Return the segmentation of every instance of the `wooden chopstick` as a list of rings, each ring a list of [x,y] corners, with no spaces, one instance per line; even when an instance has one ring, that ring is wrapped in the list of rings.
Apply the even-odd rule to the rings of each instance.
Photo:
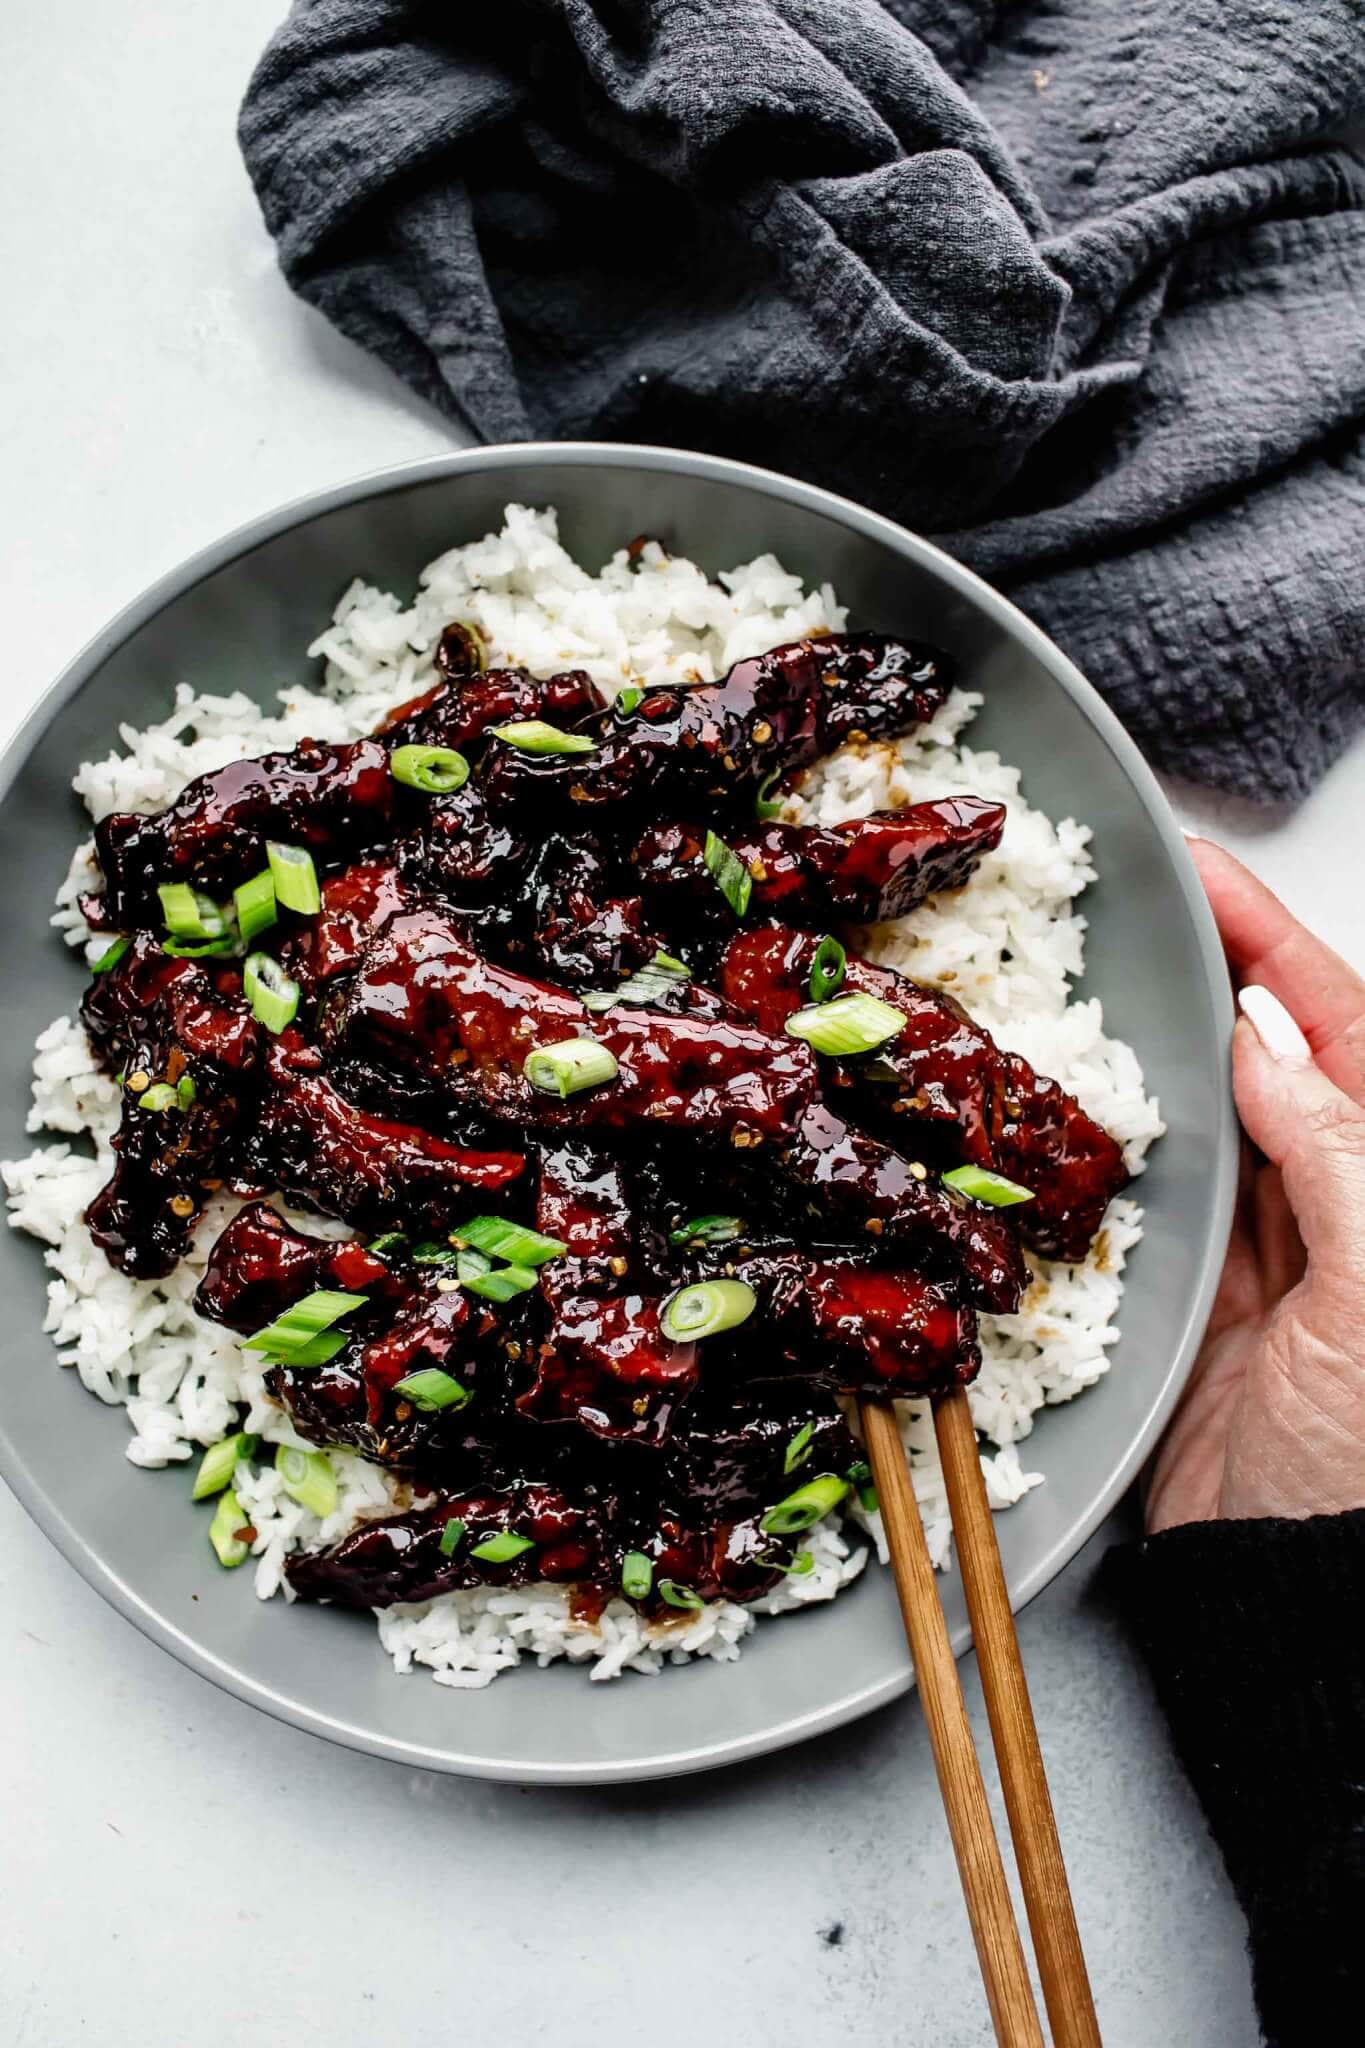
[[[1100,2034],[983,1475],[966,1390],[960,1388],[935,1405],[935,1427],[987,1710],[1046,2007],[1056,2048],[1100,2048]]]
[[[990,2010],[1000,2048],[1043,2048],[1043,2036],[946,1624],[939,1600],[921,1518],[893,1408],[871,1399],[859,1402],[863,1431],[888,1541],[896,1587]]]

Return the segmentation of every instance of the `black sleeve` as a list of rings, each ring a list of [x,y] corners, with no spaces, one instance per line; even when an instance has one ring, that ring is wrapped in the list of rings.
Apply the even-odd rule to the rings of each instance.
[[[1365,2041],[1365,1511],[1298,1521],[1269,1520],[1194,1524],[1165,1533],[1115,1556],[1122,1604],[1152,1671],[1180,1759],[1196,1789],[1248,1920],[1255,1992],[1266,2040],[1274,2048],[1342,2048]]]

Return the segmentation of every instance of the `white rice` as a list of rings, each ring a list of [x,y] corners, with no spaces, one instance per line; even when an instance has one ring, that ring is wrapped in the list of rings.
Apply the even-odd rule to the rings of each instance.
[[[846,615],[829,586],[809,592],[769,554],[711,580],[651,544],[635,569],[623,552],[592,576],[560,547],[554,512],[508,506],[503,530],[430,563],[413,604],[356,580],[309,653],[326,661],[318,689],[283,688],[269,716],[248,695],[207,696],[181,683],[171,716],[149,729],[120,728],[121,750],[80,766],[73,783],[92,814],[164,807],[194,775],[310,736],[358,737],[431,680],[439,631],[455,615],[479,623],[497,659],[541,672],[584,667],[603,688],[719,675],[736,659],[809,632],[842,627]],[[1004,840],[964,891],[940,897],[867,935],[871,956],[952,990],[999,1039],[1060,1081],[1123,1142],[1134,1173],[1162,1126],[1132,1049],[1105,1034],[1099,1002],[1068,999],[1081,963],[1085,924],[1073,902],[1093,877],[1086,828],[1070,818],[1055,824],[1021,797],[1018,771],[960,741],[980,699],[957,691],[930,726],[899,742],[850,746],[814,770],[785,815],[829,823],[956,790],[1007,800]],[[96,1068],[81,1027],[63,1016],[38,1039],[29,1130],[89,1137],[95,1157],[56,1141],[2,1167],[13,1225],[43,1239],[50,1278],[45,1328],[92,1394],[125,1407],[132,1430],[126,1456],[145,1468],[180,1463],[239,1426],[278,1444],[301,1441],[264,1393],[260,1367],[226,1330],[196,1317],[190,1303],[209,1247],[236,1205],[219,1199],[204,1213],[190,1256],[163,1282],[130,1281],[92,1245],[82,1214],[109,1171],[119,1092]],[[723,1600],[668,1624],[646,1623],[626,1601],[613,1600],[595,1625],[576,1619],[562,1587],[482,1588],[377,1613],[380,1638],[400,1673],[422,1663],[446,1686],[479,1687],[526,1656],[587,1663],[595,1680],[701,1656],[731,1660],[756,1617],[832,1598],[861,1571],[868,1551],[831,1518],[808,1534],[815,1566],[749,1609]],[[969,1393],[992,1505],[1004,1510],[1044,1480],[1018,1454],[1040,1408],[1071,1399],[1108,1370],[1126,1256],[1141,1235],[1141,1209],[1118,1198],[1084,1266],[1032,1263],[1035,1279],[1018,1315],[982,1319],[983,1370]],[[340,1487],[336,1512],[323,1523],[283,1492],[272,1464],[237,1467],[236,1489],[254,1527],[255,1589],[263,1599],[283,1589],[282,1563],[291,1549],[324,1545],[401,1497],[393,1476],[349,1452],[328,1452]],[[900,1404],[933,1555],[947,1563],[951,1525],[926,1408]],[[88,931],[74,899],[93,879],[88,844],[77,852],[53,922],[92,961],[107,942]],[[881,1545],[879,1519],[851,1512]],[[347,1234],[310,1216],[306,1228]]]

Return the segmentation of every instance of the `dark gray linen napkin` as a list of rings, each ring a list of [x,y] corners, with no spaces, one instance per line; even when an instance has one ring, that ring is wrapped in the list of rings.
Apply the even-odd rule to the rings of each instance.
[[[432,401],[489,441],[548,436],[627,438],[712,449],[815,479],[932,534],[1016,598],[1084,668],[1159,766],[1264,800],[1303,795],[1365,715],[1365,165],[1338,137],[1365,114],[1365,4],[1349,0],[498,0],[302,0],[267,49],[242,107],[239,137],[291,285]]]

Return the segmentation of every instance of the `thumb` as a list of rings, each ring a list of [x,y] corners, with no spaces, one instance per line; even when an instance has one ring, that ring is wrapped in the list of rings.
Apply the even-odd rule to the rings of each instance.
[[[1318,1278],[1337,1277],[1357,1285],[1365,1257],[1365,1110],[1323,1074],[1314,1062],[1306,1040],[1284,1006],[1263,986],[1243,987],[1238,998],[1243,1014],[1233,1040],[1234,1094],[1244,1126],[1253,1143],[1281,1170],[1285,1192]]]

